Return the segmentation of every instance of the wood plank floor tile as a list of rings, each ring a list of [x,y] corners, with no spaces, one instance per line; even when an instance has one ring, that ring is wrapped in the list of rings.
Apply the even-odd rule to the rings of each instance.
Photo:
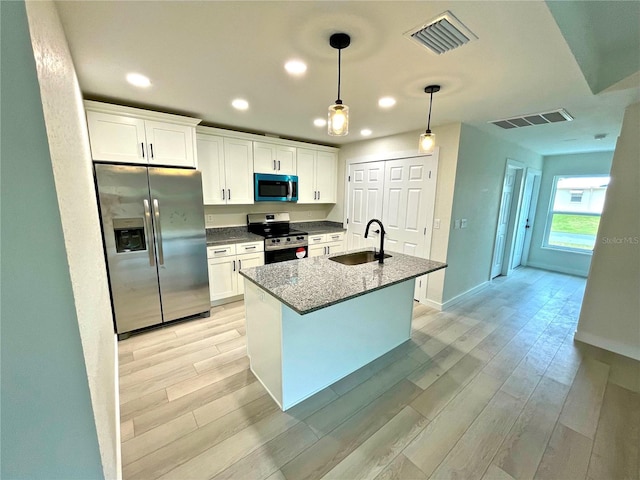
[[[375,480],[427,480],[427,476],[407,458],[404,454],[400,453],[392,462],[375,477]]]
[[[590,439],[594,439],[609,371],[609,366],[595,359],[585,358],[576,376],[568,395],[559,419],[560,423]]]
[[[120,429],[120,441],[125,442],[130,439],[134,437],[134,424],[132,419],[130,419],[125,421],[121,422]]]
[[[249,479],[260,480],[268,477],[272,474],[278,472],[280,476],[286,480],[286,478],[279,468],[300,453],[316,442],[317,438],[305,423],[301,422],[286,431],[235,463],[213,478],[217,480],[226,480]]]
[[[506,472],[493,464],[491,464],[483,476],[481,480],[515,480],[515,478],[510,475]]]
[[[278,428],[284,428],[282,418],[277,414],[281,413],[277,404],[266,394],[256,400],[180,438],[125,466],[123,470],[124,477],[142,479],[157,478],[188,462],[195,460],[192,465],[198,473],[194,473],[194,477],[212,476],[226,468],[242,457],[241,452],[244,447],[240,439],[249,439],[256,443],[258,432],[274,433]],[[219,465],[220,470],[207,476],[203,473],[206,469],[195,458],[219,444],[237,436],[238,443],[230,442],[237,447],[239,451],[234,453],[235,457],[223,468]],[[178,470],[173,478],[180,478],[190,472],[190,468],[186,467]],[[297,420],[290,425],[296,424]]]
[[[247,356],[246,347],[242,346],[241,347],[234,349],[223,351],[225,352],[218,353],[214,356],[210,356],[202,360],[198,360],[193,363],[194,367],[199,374],[218,368],[223,365]]]
[[[430,476],[447,455],[452,448],[496,393],[501,385],[500,381],[481,372],[478,376],[457,395],[424,429],[403,451],[406,457],[410,460],[428,476]]]
[[[166,390],[162,389],[133,399],[120,405],[120,420],[124,422],[149,411],[152,409],[168,403],[168,399],[166,395]]]
[[[176,337],[158,344],[153,345],[140,349],[135,349],[133,352],[135,359],[143,359],[155,355],[170,351],[174,349],[182,346],[193,340],[197,341],[202,339],[199,333],[191,334],[190,338],[180,337]],[[236,339],[240,337],[239,333],[234,329],[221,332],[211,336],[206,337],[206,342],[211,345],[216,345]]]
[[[373,478],[383,471],[396,456],[424,427],[428,423],[427,419],[408,406],[403,409],[381,428],[367,439],[366,441],[321,478],[328,480],[351,479],[355,480],[369,478]]]
[[[536,479],[555,480],[577,480],[586,478],[592,446],[592,440],[559,423],[557,423],[534,478]]]
[[[485,409],[481,412],[473,423],[456,444],[433,474],[431,478],[481,478],[508,432],[521,412],[524,402],[500,390],[491,400]]]
[[[391,388],[356,413],[330,433],[324,436],[310,448],[303,452],[290,462],[280,469],[288,480],[307,480],[319,478],[325,474],[359,446],[374,433],[388,422],[415,398],[419,390],[415,385],[405,379],[395,386]]]
[[[174,370],[168,371],[151,379],[143,381],[124,387],[120,389],[120,399],[121,403],[126,403],[137,398],[141,397],[159,390],[161,390],[189,379],[195,378],[197,373],[193,365],[185,365]]]
[[[602,405],[600,418],[595,438],[588,471],[588,478],[593,480],[604,479],[637,479],[640,472],[640,394],[631,391],[612,383],[608,383]]]
[[[253,382],[245,386],[224,396],[212,401],[193,410],[193,414],[199,427],[203,426],[251,402],[264,395],[266,392],[263,386],[258,382]]]
[[[568,386],[544,377],[537,386],[522,412],[509,432],[493,460],[493,464],[511,476],[520,480],[533,478],[543,455],[554,428],[569,389]]]
[[[286,479],[280,470],[278,470],[265,479],[268,480],[286,480]]]
[[[184,415],[146,432],[122,443],[122,461],[123,465],[127,465],[176,440],[188,433],[197,429],[197,425],[193,415],[190,411]]]

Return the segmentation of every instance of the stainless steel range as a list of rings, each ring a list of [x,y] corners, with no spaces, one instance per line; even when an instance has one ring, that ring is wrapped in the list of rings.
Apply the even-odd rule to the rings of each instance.
[[[262,214],[251,214],[247,215],[248,228],[250,232],[260,235],[265,237],[264,246],[266,264],[304,258],[308,256],[308,233],[302,231],[290,228],[290,218],[289,213]]]

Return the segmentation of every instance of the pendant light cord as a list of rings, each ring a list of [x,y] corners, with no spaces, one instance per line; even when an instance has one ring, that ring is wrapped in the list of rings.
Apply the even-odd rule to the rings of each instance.
[[[430,102],[428,116],[428,122],[427,131],[430,131],[430,120],[432,104],[433,90],[430,93]]]
[[[341,75],[341,49],[338,49],[338,93],[337,98],[338,96],[336,103],[341,103],[340,99],[340,95]]]

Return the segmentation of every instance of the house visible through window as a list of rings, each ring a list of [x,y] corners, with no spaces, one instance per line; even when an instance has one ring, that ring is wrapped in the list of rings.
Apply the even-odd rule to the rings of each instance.
[[[587,252],[592,251],[595,244],[597,232],[602,211],[607,187],[610,179],[608,176],[556,176],[554,181],[545,235],[544,246],[551,248]]]

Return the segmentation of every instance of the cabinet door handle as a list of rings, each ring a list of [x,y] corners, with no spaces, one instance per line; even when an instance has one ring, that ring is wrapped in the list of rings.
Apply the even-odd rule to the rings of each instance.
[[[247,250],[254,249],[257,247],[255,246],[251,246],[249,247],[244,247],[246,251]]]
[[[224,253],[228,250],[225,249],[221,249],[223,250],[214,250],[214,254],[220,253]]]
[[[320,200],[320,193],[322,192],[318,191],[318,198],[316,199]]]
[[[317,192],[315,190],[314,192],[314,200],[318,199],[315,197],[317,196]]]
[[[230,189],[226,190],[228,191],[228,200],[231,200],[231,196]]]
[[[277,170],[276,165],[276,160],[273,160],[273,170]]]
[[[242,267],[241,264],[241,260],[238,260],[239,264],[239,269],[240,271]]]
[[[278,160],[277,164],[278,162],[278,171],[282,170],[281,169],[280,164],[281,162]]]
[[[339,235],[335,235],[330,238],[334,239],[338,239],[339,237]]]
[[[226,196],[225,189],[222,189],[222,199],[225,200],[226,200]]]
[[[154,159],[153,145],[151,142],[150,145],[151,158]]]
[[[234,259],[233,264],[233,270],[235,273],[236,269],[236,262]]]
[[[144,144],[145,143],[141,142],[141,146],[142,156],[143,160],[145,157],[145,153]]]
[[[155,258],[152,240],[152,226],[150,209],[148,200],[144,198],[143,203],[144,207],[145,217],[147,232],[147,246],[149,257],[149,263],[151,267],[155,267]]]
[[[327,249],[327,254],[330,254],[330,246],[328,246]]]

